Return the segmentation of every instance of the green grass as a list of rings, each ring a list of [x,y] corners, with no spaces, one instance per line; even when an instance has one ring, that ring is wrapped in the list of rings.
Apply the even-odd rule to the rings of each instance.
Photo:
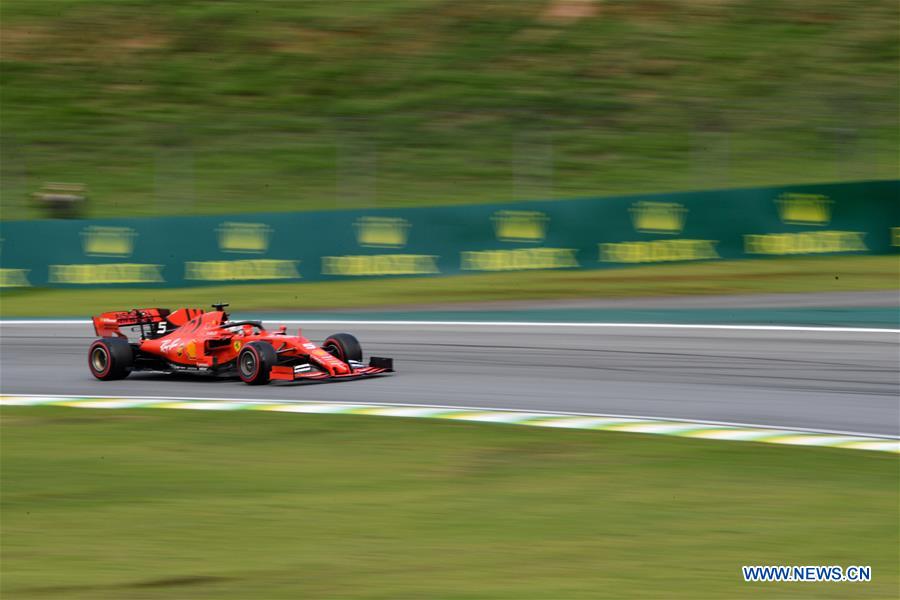
[[[2,590],[8,598],[193,598],[406,598],[477,599],[666,597],[671,598],[891,598],[898,588],[898,458],[879,453],[568,431],[531,430],[506,426],[367,417],[223,413],[155,410],[90,410],[6,407],[2,409]],[[872,565],[874,581],[864,584],[744,584],[739,570],[743,564]]]
[[[226,299],[235,310],[304,310],[336,308],[372,308],[408,305],[412,307],[480,301],[543,300],[589,298],[807,292],[838,292],[900,289],[900,256],[886,255],[731,261],[663,265],[609,270],[579,271],[550,271],[426,278],[394,278],[357,281],[244,285],[157,289],[152,288],[46,289],[7,291],[0,294],[0,313],[3,317],[84,315],[119,309],[150,306],[206,306],[214,299]]]
[[[170,214],[458,203],[898,177],[898,4],[891,0],[740,0],[699,2],[692,0],[597,0],[595,15],[563,23],[546,17],[552,0],[319,0],[262,2],[155,0],[6,0],[0,7],[2,146],[2,218],[25,218],[37,215],[26,196],[46,182],[78,182],[88,185],[92,216]]]

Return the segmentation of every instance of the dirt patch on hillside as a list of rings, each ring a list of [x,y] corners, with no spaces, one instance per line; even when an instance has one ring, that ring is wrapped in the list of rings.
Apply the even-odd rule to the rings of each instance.
[[[540,15],[540,20],[547,23],[565,25],[596,16],[600,13],[598,0],[552,0]]]

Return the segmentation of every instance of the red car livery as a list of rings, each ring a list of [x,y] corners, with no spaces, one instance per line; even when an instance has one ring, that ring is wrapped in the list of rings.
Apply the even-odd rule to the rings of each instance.
[[[150,308],[106,313],[93,317],[95,332],[99,337],[89,348],[88,365],[93,376],[101,380],[122,379],[134,371],[189,372],[236,376],[250,385],[264,384],[272,380],[296,381],[353,379],[393,372],[392,358],[371,357],[369,364],[362,363],[362,350],[357,338],[347,333],[332,334],[319,346],[301,335],[287,335],[284,325],[273,331],[266,330],[260,321],[230,321],[225,310],[226,304],[215,304],[210,312],[199,309],[183,308],[173,312],[162,308]],[[121,331],[122,326],[140,330],[140,341],[131,343]]]

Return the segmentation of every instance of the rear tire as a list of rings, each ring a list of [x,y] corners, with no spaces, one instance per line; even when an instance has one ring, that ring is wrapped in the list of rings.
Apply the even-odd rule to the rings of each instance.
[[[347,333],[337,333],[328,337],[322,345],[322,348],[337,358],[345,363],[351,361],[362,362],[363,355],[360,343],[355,336]]]
[[[91,344],[88,357],[88,366],[93,376],[100,380],[105,381],[123,379],[130,374],[134,366],[134,351],[127,339],[115,337],[105,337],[97,340]]]
[[[245,345],[238,356],[238,372],[241,380],[250,385],[260,385],[267,384],[270,380],[271,368],[277,364],[277,353],[270,343],[255,341]]]

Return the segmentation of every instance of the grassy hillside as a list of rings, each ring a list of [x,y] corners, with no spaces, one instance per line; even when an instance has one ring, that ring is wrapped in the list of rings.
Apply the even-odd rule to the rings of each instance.
[[[5,0],[0,7],[0,50],[2,54],[2,217],[36,216],[26,196],[50,180],[87,184],[93,215],[214,212],[449,203],[889,177],[897,177],[898,5],[892,0],[602,0],[319,0],[262,2],[158,0]]]

